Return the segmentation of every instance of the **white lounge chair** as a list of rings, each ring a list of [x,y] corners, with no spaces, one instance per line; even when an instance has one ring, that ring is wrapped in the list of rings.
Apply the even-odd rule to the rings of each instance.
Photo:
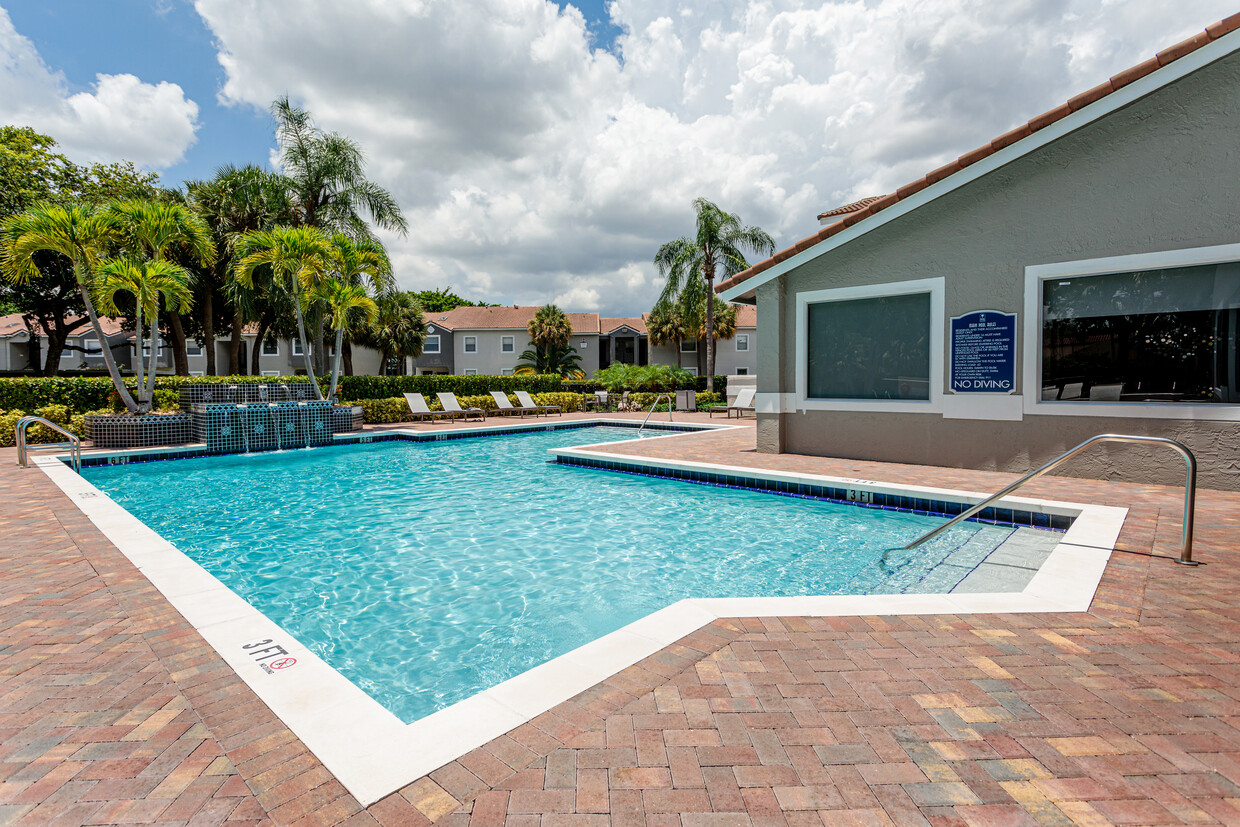
[[[732,411],[736,411],[739,419],[745,412],[756,413],[754,401],[755,395],[755,388],[747,387],[740,390],[732,404],[711,406],[708,411],[711,418],[716,411],[723,411],[730,418]]]
[[[500,415],[509,414],[518,414],[523,417],[528,413],[534,413],[523,407],[514,407],[511,403],[506,393],[501,391],[490,391],[491,395],[495,401]]]
[[[559,415],[562,411],[561,406],[553,405],[537,405],[527,391],[516,391],[516,395],[522,409],[536,413],[542,413],[548,415],[553,411]]]
[[[445,414],[459,417],[467,420],[470,419],[485,420],[485,413],[481,408],[471,407],[463,410],[453,392],[438,392],[436,395],[442,406]]]
[[[421,393],[404,393],[403,395],[410,409],[411,414],[418,419],[434,419],[434,417],[442,413],[430,410],[425,399]]]

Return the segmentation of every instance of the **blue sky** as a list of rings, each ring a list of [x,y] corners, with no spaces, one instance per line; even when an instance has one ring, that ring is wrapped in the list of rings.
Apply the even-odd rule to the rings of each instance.
[[[145,82],[166,81],[178,84],[199,107],[197,140],[180,163],[159,171],[165,184],[174,187],[186,179],[207,178],[221,164],[266,164],[274,144],[270,119],[259,107],[243,104],[221,105],[216,98],[225,78],[210,31],[188,0],[9,0],[0,4],[7,10],[18,33],[30,39],[49,68],[64,73],[71,93],[89,90],[98,74],[133,74]],[[611,23],[603,0],[586,0],[573,3],[585,16],[596,48],[612,49],[620,30]]]

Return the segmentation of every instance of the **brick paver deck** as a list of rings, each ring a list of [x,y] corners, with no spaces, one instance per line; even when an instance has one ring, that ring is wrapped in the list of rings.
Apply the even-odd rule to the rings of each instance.
[[[364,810],[128,562],[39,471],[16,469],[11,449],[0,456],[0,823],[63,824],[243,822],[444,825],[455,827],[602,827],[606,825],[813,827],[840,824],[1019,825],[1240,824],[1240,575],[1236,572],[1240,494],[1201,492],[1196,555],[1207,565],[1191,570],[1171,564],[1179,534],[1179,497],[1174,489],[1061,478],[1041,479],[1032,493],[1127,506],[1131,513],[1089,614],[749,619],[721,620]],[[681,437],[608,450],[980,490],[996,488],[1010,475],[754,453],[752,430]]]

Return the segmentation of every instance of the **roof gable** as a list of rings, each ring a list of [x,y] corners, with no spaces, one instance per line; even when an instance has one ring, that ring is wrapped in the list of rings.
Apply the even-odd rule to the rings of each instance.
[[[877,200],[863,199],[840,210],[868,201],[867,205],[849,212],[805,239],[717,285],[715,291],[728,301],[751,297],[757,287],[937,198],[971,182],[1239,49],[1240,33],[1227,38],[1240,27],[1240,14],[1236,14],[1169,48],[1001,136]],[[828,217],[839,210],[822,214]]]

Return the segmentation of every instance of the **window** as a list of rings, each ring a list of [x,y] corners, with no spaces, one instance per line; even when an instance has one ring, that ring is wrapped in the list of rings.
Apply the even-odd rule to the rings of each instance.
[[[506,376],[513,375],[514,372],[513,369],[502,369],[501,374],[502,375]]]
[[[280,375],[279,371],[273,370],[261,370],[261,376],[268,377],[272,377]]]
[[[745,366],[740,366],[736,368],[736,374],[741,376],[749,374],[749,368]]]
[[[82,346],[87,354],[102,354],[102,349],[101,344],[97,338],[82,338]]]
[[[465,369],[464,371],[464,375],[477,375],[477,370],[475,369]]]
[[[440,335],[433,335],[431,336],[427,336],[423,348],[423,353],[437,354],[440,353]]]
[[[465,353],[477,353],[477,336],[464,336],[464,342],[463,349]]]
[[[749,334],[737,334],[735,338],[735,348],[737,352],[749,352]]]
[[[1036,402],[1055,403],[1046,407],[1078,408],[1082,403],[1119,403],[1152,405],[1240,403],[1240,261],[1050,277],[1040,280],[1040,372]]]
[[[265,338],[262,344],[261,354],[268,356],[279,356],[279,343],[278,339],[272,338]],[[300,348],[300,343],[298,342],[296,347]],[[300,355],[300,350],[294,352]]]
[[[511,335],[505,335],[501,337],[501,353],[511,353],[515,352],[515,337]]]
[[[696,367],[687,367],[683,369],[692,376],[697,376],[698,372]]]
[[[291,341],[292,345],[292,354],[296,356],[305,356],[302,342],[298,337],[294,337]]]
[[[580,339],[578,349],[583,350],[587,349],[588,341],[584,339]]]
[[[799,409],[834,410],[866,410],[896,412],[934,412],[941,409],[944,356],[944,279],[937,278],[813,291],[797,294],[796,404]]]
[[[203,345],[192,339],[187,339],[186,344],[186,356],[202,356],[204,351],[203,349]],[[190,375],[194,375],[192,371]]]
[[[194,371],[189,371],[189,375],[193,377],[202,377],[205,375],[204,371]]]
[[[683,353],[697,353],[697,340],[690,341],[686,340],[680,342],[680,351]]]

